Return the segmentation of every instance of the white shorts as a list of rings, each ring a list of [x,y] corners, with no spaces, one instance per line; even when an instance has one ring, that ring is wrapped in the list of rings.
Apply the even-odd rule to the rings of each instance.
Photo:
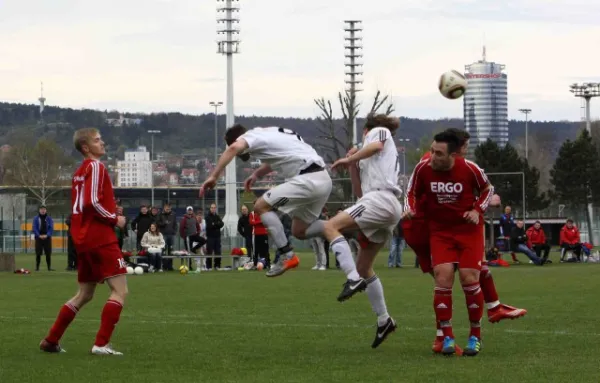
[[[308,173],[296,176],[266,192],[262,197],[269,205],[289,215],[293,218],[297,218],[308,224],[312,223],[319,218],[332,190],[332,181],[327,171],[323,171]]]
[[[402,211],[402,207],[397,197],[392,192],[386,191],[373,191],[364,195],[353,206],[346,209],[345,212],[349,214],[354,220],[364,235],[368,238],[370,242],[379,243],[385,243],[390,237],[393,230],[401,219]]]

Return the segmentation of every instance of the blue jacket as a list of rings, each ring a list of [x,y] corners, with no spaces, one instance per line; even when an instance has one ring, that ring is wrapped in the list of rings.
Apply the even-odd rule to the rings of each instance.
[[[41,224],[41,220],[39,215],[36,215],[33,219],[33,227],[32,227],[35,238],[39,238],[40,234]],[[47,230],[47,234],[45,234],[49,237],[52,237],[54,227],[52,218],[48,215],[46,216]]]
[[[510,237],[511,233],[513,227],[516,226],[514,219],[514,218],[511,213],[508,217],[506,214],[502,214],[499,221],[500,235],[500,236],[505,237]]]

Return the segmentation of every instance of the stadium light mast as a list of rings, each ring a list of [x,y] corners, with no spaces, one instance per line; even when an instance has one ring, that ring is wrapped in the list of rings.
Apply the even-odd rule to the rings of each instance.
[[[238,0],[217,0],[217,35],[218,53],[226,56],[227,68],[226,89],[226,127],[231,127],[234,123],[233,71],[233,55],[239,53],[239,46],[240,42],[239,37],[240,32],[239,25],[239,11],[240,9]],[[237,200],[236,161],[235,159],[226,167],[225,176],[225,215],[223,220],[227,230],[225,234],[229,237],[235,234],[237,230],[238,213]]]
[[[519,113],[520,112],[525,114],[525,157],[527,161],[528,159],[528,114],[533,110],[529,109],[519,109]]]
[[[586,82],[588,83],[575,83],[570,86],[570,92],[574,94],[575,97],[579,97],[585,100],[585,109],[586,129],[591,136],[591,119],[590,104],[592,98],[600,96],[600,83]],[[588,220],[588,225],[589,241],[594,245],[598,245],[598,241],[595,237],[593,228],[591,227],[594,220],[593,209],[593,203],[588,202],[587,210]]]
[[[215,133],[214,152],[215,150],[214,157],[214,163],[216,167],[218,160],[218,108],[223,105],[223,102],[219,101],[218,102],[212,101],[208,104],[215,108],[214,117],[214,127]],[[215,203],[218,209],[218,191],[217,187],[218,183],[218,176],[217,181],[217,185],[215,185]]]
[[[357,146],[359,140],[359,136],[357,131],[356,110],[358,108],[357,97],[357,93],[361,91],[360,86],[363,83],[362,78],[363,73],[362,68],[363,64],[359,60],[364,56],[360,53],[363,47],[361,34],[362,30],[362,21],[356,20],[345,20],[344,32],[346,33],[344,46],[345,50],[345,64],[346,68],[345,73],[346,92],[350,99],[351,110],[349,112],[354,114],[352,124],[352,147]]]

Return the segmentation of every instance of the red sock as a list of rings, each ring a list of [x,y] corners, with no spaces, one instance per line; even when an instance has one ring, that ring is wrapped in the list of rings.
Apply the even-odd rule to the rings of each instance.
[[[452,317],[452,289],[448,289],[439,287],[435,287],[434,292],[434,309],[436,316],[437,322],[439,323],[440,327],[443,332],[444,337],[448,336],[454,338],[451,321]]]
[[[484,296],[484,302],[488,305],[489,310],[499,306],[499,299],[498,295],[492,275],[487,265],[488,264],[484,264],[480,273],[479,283]]]
[[[49,342],[53,344],[58,344],[63,335],[67,328],[74,319],[78,312],[78,308],[69,303],[64,304],[60,310],[57,318],[45,339]]]
[[[122,304],[114,300],[109,299],[106,303],[102,312],[100,328],[97,334],[95,342],[96,346],[102,347],[108,344],[115,327],[119,320],[121,312],[123,307]]]
[[[517,260],[518,262],[518,260],[515,253],[513,252],[511,252],[511,254],[512,260],[516,262]]]
[[[484,300],[483,293],[478,282],[462,286],[465,294],[470,324],[470,336],[475,336],[481,340],[481,321],[483,314],[483,310]]]

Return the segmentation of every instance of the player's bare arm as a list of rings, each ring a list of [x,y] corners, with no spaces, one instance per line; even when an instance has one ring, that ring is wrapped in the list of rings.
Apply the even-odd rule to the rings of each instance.
[[[363,194],[362,191],[360,175],[359,168],[353,164],[353,165],[349,166],[349,174],[351,179],[352,189],[354,194],[357,198],[361,198]]]
[[[214,169],[202,185],[200,189],[200,197],[202,197],[206,190],[214,188],[216,184],[218,176],[222,173],[225,168],[236,156],[240,154],[245,150],[249,148],[247,143],[243,138],[239,138],[226,149],[219,159]]]
[[[370,143],[359,150],[355,153],[347,157],[337,160],[332,166],[332,170],[340,166],[351,164],[370,157],[380,152],[384,147],[384,142],[379,141]]]
[[[244,182],[245,190],[249,192],[255,182],[273,171],[269,163],[262,163],[260,167],[253,172]]]

